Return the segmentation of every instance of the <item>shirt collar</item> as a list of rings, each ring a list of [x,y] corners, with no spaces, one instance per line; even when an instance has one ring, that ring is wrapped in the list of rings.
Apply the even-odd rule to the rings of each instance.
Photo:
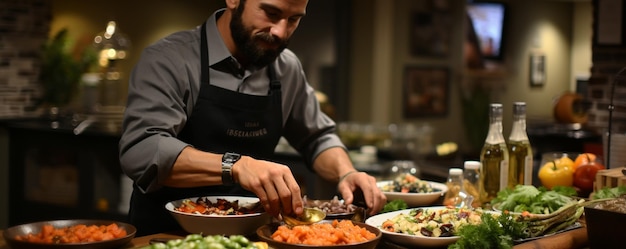
[[[224,42],[221,38],[221,36],[217,28],[216,19],[224,13],[225,9],[220,9],[213,13],[210,17],[207,22],[207,43],[210,49],[209,56],[209,64],[212,66],[227,59],[234,58],[228,50]],[[220,37],[220,39],[210,39],[213,37]]]

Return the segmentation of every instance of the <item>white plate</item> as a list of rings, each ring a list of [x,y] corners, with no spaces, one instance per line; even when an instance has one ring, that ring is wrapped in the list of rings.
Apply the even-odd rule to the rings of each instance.
[[[405,201],[409,207],[416,207],[432,205],[442,196],[447,192],[448,189],[446,184],[434,182],[425,181],[430,184],[433,189],[439,190],[434,192],[428,193],[412,193],[390,192],[383,192],[387,198],[388,201],[399,199]],[[389,181],[381,181],[377,182],[377,187],[381,188],[386,185],[393,183],[390,179]]]
[[[383,236],[390,241],[399,244],[414,247],[444,247],[448,245],[452,244],[457,241],[460,237],[459,236],[445,237],[427,237],[391,232],[381,229],[382,223],[402,213],[407,214],[415,208],[408,209],[402,210],[379,214],[368,218],[365,222],[367,224],[379,228],[382,232]],[[436,207],[425,207],[428,209],[442,209],[446,207],[441,206]]]

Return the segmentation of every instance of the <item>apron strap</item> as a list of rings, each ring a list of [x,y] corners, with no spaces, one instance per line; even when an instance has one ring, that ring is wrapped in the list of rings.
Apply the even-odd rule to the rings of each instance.
[[[274,66],[272,65],[274,64],[269,64],[268,67],[268,76],[270,79],[270,87],[268,91],[268,94],[271,94],[272,91],[278,91],[281,89],[281,85],[280,80],[277,79]]]
[[[201,80],[200,78],[201,85],[207,83],[209,83],[209,76],[208,72],[209,68],[208,49],[206,33],[206,21],[202,24],[201,31]],[[206,67],[208,68],[203,68]]]

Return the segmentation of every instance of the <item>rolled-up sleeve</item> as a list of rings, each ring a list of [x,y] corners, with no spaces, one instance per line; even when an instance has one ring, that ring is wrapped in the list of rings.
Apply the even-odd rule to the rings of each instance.
[[[305,74],[299,61],[295,55],[287,49],[283,54],[281,59],[276,67],[293,71],[283,71],[281,80],[284,86],[283,97],[283,112],[286,117],[283,117],[285,123],[284,128],[284,136],[290,144],[295,149],[303,156],[307,166],[312,167],[313,162],[318,155],[325,150],[336,147],[346,148],[339,138],[336,133],[336,123],[321,110],[319,103],[315,95],[315,90],[308,84]],[[289,66],[279,64],[281,63],[289,64]]]
[[[179,63],[186,61],[198,61],[197,56],[191,47],[196,45],[190,42],[188,46],[171,46],[170,41],[165,40],[144,50],[138,62],[133,69],[129,81],[127,104],[122,127],[122,134],[119,144],[120,161],[123,172],[130,177],[143,192],[150,192],[160,188],[163,180],[167,178],[176,159],[180,153],[189,144],[177,139],[177,135],[183,128],[194,102],[191,92],[194,87],[192,81],[197,80],[198,65]],[[192,37],[185,37],[192,41]]]

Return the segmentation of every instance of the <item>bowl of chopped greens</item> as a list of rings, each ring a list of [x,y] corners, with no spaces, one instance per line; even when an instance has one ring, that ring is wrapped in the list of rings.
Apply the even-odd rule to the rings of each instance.
[[[385,195],[388,201],[401,200],[405,202],[410,207],[418,207],[431,205],[438,201],[448,190],[446,184],[422,180],[410,174],[401,174],[393,180],[381,181],[377,182],[377,185]]]
[[[265,242],[259,241],[253,241],[242,235],[231,235],[229,236],[219,235],[188,234],[184,238],[176,239],[166,239],[162,240],[157,238],[150,241],[150,245],[139,248],[142,249],[162,249],[185,248],[258,248],[256,249],[268,248],[269,245]]]
[[[517,213],[527,212],[533,214],[550,214],[569,204],[575,203],[579,200],[576,190],[570,187],[556,187],[551,190],[541,187],[538,188],[531,185],[518,185],[511,189],[507,188],[498,192],[497,197],[493,199],[490,203],[492,207],[495,211],[502,211],[506,210],[510,212]]]

